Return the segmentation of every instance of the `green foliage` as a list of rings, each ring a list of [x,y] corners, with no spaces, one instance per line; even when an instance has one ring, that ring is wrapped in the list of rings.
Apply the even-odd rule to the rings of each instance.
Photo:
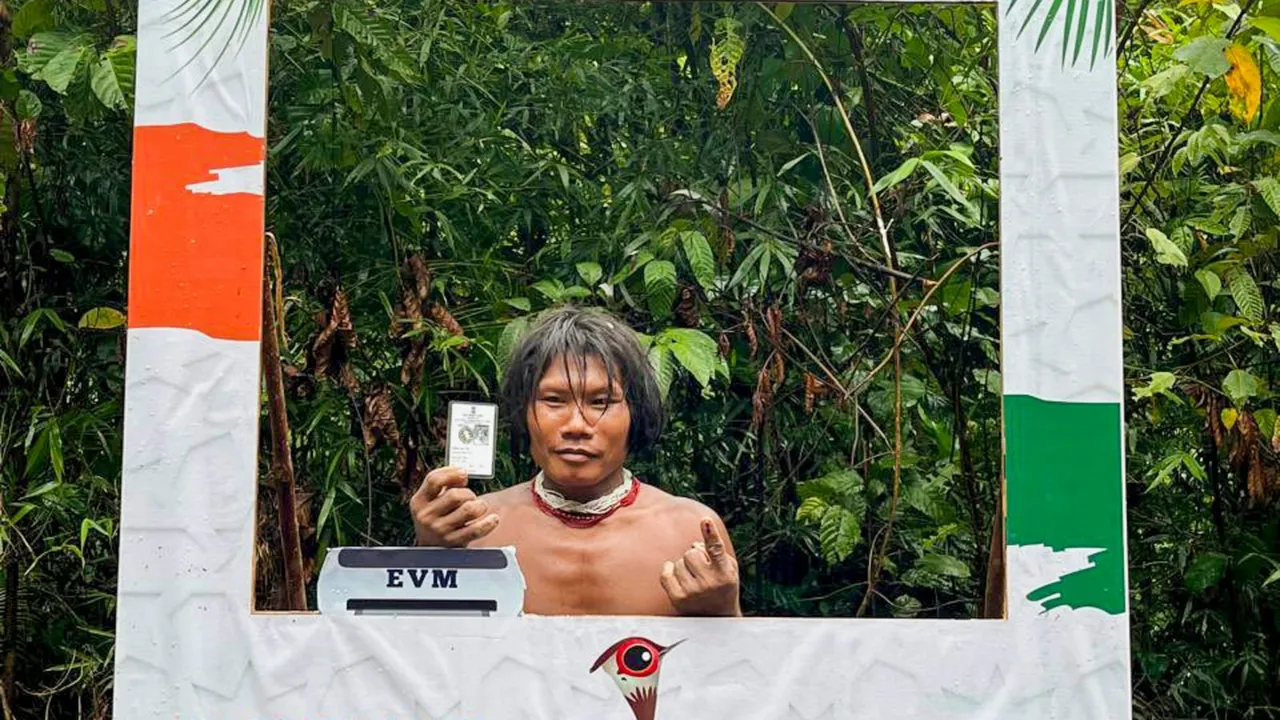
[[[440,461],[438,422],[451,396],[491,396],[508,353],[534,313],[562,301],[606,306],[644,333],[672,418],[657,454],[636,465],[647,481],[706,502],[724,515],[743,563],[744,603],[751,614],[852,615],[867,594],[869,615],[969,617],[979,612],[1001,463],[997,253],[985,252],[937,291],[902,350],[903,374],[866,375],[889,351],[895,325],[922,301],[919,282],[892,301],[859,163],[826,87],[796,43],[759,6],[651,3],[614,6],[328,0],[272,6],[267,223],[282,243],[289,412],[310,526],[304,528],[309,558],[334,545],[409,540],[393,443],[375,436],[366,446],[361,406],[314,366],[316,323],[342,287],[358,342],[345,357],[362,395],[386,387],[394,421],[427,466]],[[1061,44],[1064,65],[1112,63],[1112,35],[1127,39],[1119,59],[1126,372],[1137,402],[1126,404],[1136,717],[1272,717],[1280,674],[1280,524],[1275,513],[1277,247],[1280,222],[1280,102],[1266,93],[1258,118],[1233,117],[1225,47],[1238,42],[1259,61],[1267,93],[1275,86],[1280,30],[1273,2],[1252,6],[1228,41],[1240,5],[1160,1],[1120,8],[1095,0],[1008,2],[1015,28]],[[0,373],[4,572],[19,571],[15,717],[104,717],[109,713],[122,399],[124,293],[136,20],[130,5],[29,0],[12,5],[12,53],[0,81],[0,150]],[[968,249],[991,241],[996,214],[995,21],[985,9],[786,5],[769,6],[804,41],[843,94],[889,217],[899,270],[934,280]],[[239,42],[245,29],[223,0],[187,0],[173,9],[200,31],[165,42]],[[430,273],[418,315],[406,310],[405,257],[423,257]],[[894,523],[875,593],[865,585],[873,540]],[[503,457],[502,483],[526,477],[530,468]],[[899,389],[903,441],[895,474],[894,417]],[[271,603],[270,553],[257,587]]]
[[[1274,9],[1266,3],[1253,7],[1230,38],[1235,16],[1225,17],[1211,5],[1154,3],[1133,32],[1121,73],[1122,152],[1143,156],[1127,177],[1123,237],[1128,368],[1135,377],[1135,403],[1128,406],[1130,564],[1134,623],[1136,716],[1140,718],[1195,717],[1275,717],[1280,659],[1275,653],[1280,596],[1270,579],[1280,558],[1277,554],[1275,422],[1277,345],[1271,330],[1277,301],[1277,211],[1280,207],[1276,137],[1279,104],[1268,95],[1257,118],[1243,120],[1230,112],[1236,97],[1222,77],[1232,66],[1225,49],[1237,43],[1260,64],[1264,87],[1274,87],[1280,52],[1269,32],[1276,29]],[[1168,229],[1168,245],[1152,237],[1151,227]]]

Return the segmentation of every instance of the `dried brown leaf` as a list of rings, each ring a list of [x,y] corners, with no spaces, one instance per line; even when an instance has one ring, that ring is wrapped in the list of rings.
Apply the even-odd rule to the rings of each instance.
[[[391,393],[383,386],[365,396],[361,424],[366,450],[372,450],[380,441],[399,446],[401,439],[393,409]]]
[[[428,312],[432,320],[443,327],[451,334],[455,336],[465,336],[465,331],[445,306],[439,303],[431,303]],[[469,341],[462,344],[460,347],[465,348],[470,346]]]
[[[811,373],[806,373],[804,379],[805,409],[807,414],[812,413],[816,398],[826,394],[828,390],[826,384]]]
[[[1261,459],[1259,447],[1255,445],[1249,455],[1249,459],[1247,475],[1247,489],[1251,504],[1258,505],[1264,504],[1269,500],[1272,493],[1272,489],[1266,479],[1266,468]]]
[[[757,430],[762,425],[765,413],[773,398],[773,388],[767,365],[759,371],[757,378],[757,385],[752,397],[752,429]]]
[[[675,308],[675,314],[683,327],[696,328],[700,325],[700,315],[697,294],[693,287],[687,285],[681,288],[678,302]]]
[[[316,376],[323,377],[340,378],[347,363],[347,351],[356,347],[356,335],[353,328],[348,301],[343,290],[339,288],[334,291],[329,310],[320,317],[321,328],[311,343],[312,368]]]
[[[405,262],[406,273],[411,280],[414,293],[419,301],[425,301],[429,295],[430,287],[430,274],[425,261],[420,255],[412,255]]]
[[[781,339],[782,333],[782,314],[780,308],[776,305],[772,305],[766,311],[766,325],[770,341],[775,348],[781,347],[782,343]]]

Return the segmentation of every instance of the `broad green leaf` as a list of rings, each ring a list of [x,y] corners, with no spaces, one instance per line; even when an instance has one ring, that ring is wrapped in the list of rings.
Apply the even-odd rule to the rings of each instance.
[[[852,512],[859,513],[865,511],[865,502],[863,494],[863,480],[857,471],[851,468],[842,468],[814,479],[802,482],[797,485],[797,493],[801,499],[818,498],[829,504],[839,505]]]
[[[1259,144],[1267,144],[1280,147],[1280,133],[1275,132],[1268,130],[1257,130],[1238,135],[1236,139],[1239,144],[1243,147],[1249,147]]]
[[[35,77],[41,71],[58,55],[71,48],[81,46],[89,41],[83,36],[65,32],[53,31],[36,33],[27,43],[26,51],[18,54],[19,70]]]
[[[912,174],[921,161],[917,158],[909,158],[893,171],[881,177],[873,186],[875,191],[879,192],[892,187],[898,184]]]
[[[526,297],[514,297],[508,298],[503,302],[516,309],[521,310],[527,313],[531,311],[531,301]]]
[[[927,389],[923,381],[911,375],[903,374],[901,381],[901,394],[904,405],[909,407],[925,396]]]
[[[1275,215],[1280,215],[1280,181],[1273,177],[1264,177],[1255,181],[1254,185],[1269,207]]]
[[[95,95],[106,107],[114,109],[124,109],[126,105],[124,96],[114,67],[108,58],[102,57],[92,68],[90,78],[91,87]]]
[[[603,272],[601,267],[598,263],[592,262],[581,262],[576,265],[577,271],[582,280],[589,286],[594,285],[602,276]]]
[[[1252,26],[1263,32],[1275,40],[1280,41],[1280,17],[1261,16],[1259,17],[1252,17],[1248,20]]]
[[[1223,578],[1227,565],[1227,557],[1219,553],[1206,552],[1198,554],[1191,563],[1184,576],[1184,582],[1187,588],[1194,592],[1201,592],[1215,585]]]
[[[1217,297],[1222,288],[1222,284],[1221,280],[1217,274],[1211,270],[1207,269],[1196,270],[1195,276],[1203,288],[1211,303]]]
[[[1253,416],[1258,426],[1260,434],[1264,438],[1270,438],[1275,434],[1277,414],[1276,410],[1269,408],[1264,408],[1255,412]]]
[[[20,120],[26,120],[37,119],[40,115],[43,108],[43,104],[37,95],[29,90],[20,90],[16,106],[17,113]]]
[[[1261,293],[1255,281],[1243,266],[1238,266],[1230,272],[1227,279],[1231,294],[1237,306],[1239,314],[1252,323],[1257,324],[1263,321],[1265,313],[1265,304]]]
[[[860,523],[861,518],[841,508],[829,506],[821,519],[819,527],[819,535],[824,557],[829,564],[836,564],[848,558],[859,541],[861,532]]]
[[[1210,77],[1215,78],[1223,75],[1230,69],[1231,65],[1225,54],[1226,49],[1230,46],[1230,41],[1221,38],[1201,36],[1177,49],[1174,54],[1175,58],[1185,63],[1193,70]]]
[[[697,330],[682,328],[674,328],[663,332],[661,336],[679,363],[691,373],[702,387],[707,387],[715,370],[718,357],[718,349],[715,341],[705,334]]]
[[[1186,255],[1160,230],[1153,228],[1148,228],[1145,233],[1151,242],[1156,254],[1156,259],[1159,263],[1181,267],[1186,267],[1188,263]]]
[[[1150,98],[1157,99],[1164,96],[1177,87],[1178,83],[1190,74],[1190,69],[1185,65],[1176,65],[1151,76],[1140,84],[1151,90]]]
[[[702,233],[694,231],[680,232],[680,240],[687,260],[697,282],[705,289],[710,290],[714,289],[715,275],[715,261],[714,254],[706,238]]]
[[[1179,248],[1185,256],[1190,257],[1194,250],[1195,246],[1195,237],[1191,230],[1183,225],[1174,229],[1169,236],[1170,241]]]
[[[1243,205],[1236,210],[1229,223],[1229,229],[1233,240],[1239,240],[1249,228],[1251,221],[1251,215],[1248,207]]]
[[[498,360],[504,368],[520,338],[529,325],[529,317],[522,316],[513,319],[507,323],[500,336],[497,350]]]
[[[970,202],[953,182],[934,164],[923,160],[920,165],[924,167],[938,185],[942,188],[944,192],[959,204],[963,206],[970,214],[976,216],[977,212],[977,208]]]
[[[828,506],[824,500],[817,496],[805,498],[797,509],[795,516],[796,520],[803,523],[815,523],[820,521]]]
[[[1155,372],[1150,377],[1150,383],[1143,387],[1135,388],[1134,395],[1136,399],[1148,398],[1160,393],[1168,392],[1175,384],[1177,379],[1175,374],[1167,372]]]
[[[537,282],[533,283],[531,287],[539,292],[552,302],[560,302],[563,298],[565,290],[563,283],[558,280],[550,279],[545,279]]]
[[[11,33],[15,38],[24,40],[35,33],[51,29],[55,23],[53,12],[56,5],[56,0],[27,0],[13,17],[11,28]]]
[[[669,261],[661,260],[656,260],[646,265],[644,269],[644,278],[650,311],[658,318],[665,318],[670,314],[676,295],[676,270],[674,264]]]
[[[126,316],[119,311],[108,307],[98,307],[90,310],[83,314],[78,323],[78,328],[101,330],[113,329],[126,323]]]
[[[1245,400],[1259,394],[1260,386],[1258,379],[1246,370],[1234,369],[1228,373],[1223,382],[1223,389],[1236,406],[1242,405]]]
[[[1141,159],[1139,154],[1132,152],[1121,155],[1119,163],[1119,173],[1122,178],[1128,174],[1139,165]]]
[[[957,558],[951,556],[938,554],[927,554],[916,563],[916,568],[932,574],[963,579],[970,577],[970,569],[967,563]]]
[[[136,79],[136,38],[131,35],[124,35],[116,38],[111,48],[106,51],[103,56],[111,65],[116,81],[123,95],[126,108],[131,107]]]
[[[1200,318],[1202,328],[1205,334],[1215,336],[1220,336],[1227,331],[1233,328],[1246,324],[1247,321],[1239,317],[1210,311],[1202,314]]]
[[[84,46],[73,45],[64,49],[52,58],[41,70],[38,77],[46,82],[52,90],[60,94],[65,94],[76,73],[78,67],[90,50]]]
[[[69,252],[55,248],[49,251],[51,256],[57,261],[66,264],[73,263],[75,260],[74,256]]]
[[[661,396],[666,398],[675,373],[675,365],[672,358],[671,352],[666,346],[655,343],[649,349],[647,355],[649,362],[655,373]]]

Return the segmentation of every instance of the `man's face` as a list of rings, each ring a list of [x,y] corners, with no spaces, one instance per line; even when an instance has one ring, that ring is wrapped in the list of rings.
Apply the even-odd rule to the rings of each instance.
[[[593,487],[618,471],[625,463],[631,416],[622,387],[608,376],[605,366],[599,357],[586,357],[585,371],[574,357],[566,363],[563,357],[554,358],[540,380],[527,410],[527,422],[533,459],[552,483],[565,489]]]

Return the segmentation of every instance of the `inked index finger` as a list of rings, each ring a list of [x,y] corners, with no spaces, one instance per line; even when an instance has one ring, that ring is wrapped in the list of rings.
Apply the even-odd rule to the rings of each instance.
[[[701,528],[705,549],[713,564],[720,564],[724,559],[726,555],[726,550],[723,539],[711,518],[703,518],[701,522]]]

